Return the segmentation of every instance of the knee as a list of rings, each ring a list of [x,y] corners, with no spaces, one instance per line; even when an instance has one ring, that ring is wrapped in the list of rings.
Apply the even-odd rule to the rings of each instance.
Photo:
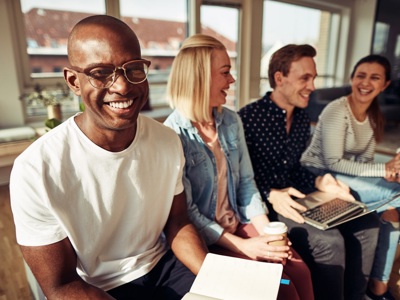
[[[398,211],[394,208],[391,208],[383,212],[381,217],[383,221],[394,223],[399,223],[399,219],[400,220]]]
[[[324,257],[327,261],[334,262],[338,265],[344,265],[345,257],[345,243],[343,237],[340,235],[336,234],[334,235],[326,235],[322,237],[317,246],[315,250],[317,256]]]

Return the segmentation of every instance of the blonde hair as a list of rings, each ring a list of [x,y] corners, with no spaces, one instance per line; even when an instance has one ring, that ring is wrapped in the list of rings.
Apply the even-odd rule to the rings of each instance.
[[[186,39],[183,43],[180,50],[173,63],[167,86],[167,98],[172,108],[176,108],[183,116],[194,122],[211,122],[210,109],[210,95],[211,73],[211,58],[213,49],[221,49],[226,50],[225,46],[218,40],[210,36],[202,34],[196,34]]]

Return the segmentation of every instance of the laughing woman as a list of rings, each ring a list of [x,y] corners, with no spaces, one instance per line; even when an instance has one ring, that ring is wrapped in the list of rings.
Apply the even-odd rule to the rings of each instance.
[[[350,187],[356,198],[370,206],[385,202],[389,199],[394,199],[389,206],[383,206],[379,211],[381,223],[378,244],[371,274],[367,296],[373,300],[394,299],[388,290],[387,286],[399,239],[399,224],[400,186],[399,182],[400,166],[400,154],[396,155],[393,159],[386,163],[374,163],[374,156],[376,145],[383,137],[384,121],[378,105],[378,95],[385,90],[390,83],[391,68],[387,58],[377,55],[370,55],[361,59],[355,66],[351,74],[351,80],[352,90],[351,94],[331,102],[320,115],[310,146],[303,154],[301,160],[302,164],[318,175],[325,172],[329,172]]]

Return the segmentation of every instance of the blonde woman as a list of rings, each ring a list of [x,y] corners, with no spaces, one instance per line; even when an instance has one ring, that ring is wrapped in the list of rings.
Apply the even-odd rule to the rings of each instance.
[[[290,242],[285,246],[273,246],[268,243],[282,238],[263,235],[263,229],[268,222],[267,211],[255,184],[253,171],[245,140],[241,121],[237,113],[224,107],[230,84],[236,82],[230,73],[231,65],[230,60],[224,45],[214,38],[206,35],[198,34],[186,39],[173,63],[168,84],[168,94],[171,105],[175,110],[164,123],[174,129],[180,137],[184,150],[186,161],[183,180],[187,197],[189,216],[206,241],[211,252],[284,264],[284,277],[290,279],[290,285],[281,285],[277,299],[314,299],[310,273],[304,262],[290,247]]]

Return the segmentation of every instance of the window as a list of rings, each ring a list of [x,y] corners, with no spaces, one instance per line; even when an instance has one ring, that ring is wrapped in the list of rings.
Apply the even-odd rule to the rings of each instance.
[[[137,34],[142,48],[142,56],[151,61],[148,78],[150,89],[150,96],[151,106],[153,107],[166,105],[166,87],[171,65],[180,47],[182,42],[187,36],[187,7],[186,0],[168,0],[170,1],[158,0],[147,1],[139,0],[120,0],[121,19],[132,27]]]
[[[29,58],[29,64],[31,71],[30,77],[39,78],[43,75],[47,76],[50,74],[40,74],[43,73],[53,73],[52,76],[61,76],[60,65],[67,65],[67,39],[71,28],[79,20],[89,15],[98,13],[105,14],[105,5],[104,0],[88,0],[84,1],[76,0],[63,1],[43,0],[39,2],[35,0],[21,0],[21,10],[23,11],[27,46],[27,51]]]
[[[137,33],[142,49],[142,56],[152,62],[148,78],[150,85],[150,99],[152,107],[167,105],[165,96],[167,80],[173,60],[179,49],[182,42],[187,37],[187,0],[173,0],[169,1],[155,0],[150,1],[132,0],[119,0],[120,13],[115,11],[115,3],[108,0],[70,1],[62,1],[44,0],[39,2],[35,0],[20,0],[24,21],[26,36],[27,54],[28,58],[26,64],[30,67],[23,72],[30,75],[25,81],[27,88],[32,88],[38,83],[44,86],[53,85],[57,82],[63,82],[62,75],[62,67],[68,65],[66,46],[70,30],[80,19],[93,14],[106,14],[106,1],[109,12],[119,16],[125,22]],[[26,109],[28,118],[43,115],[45,111],[45,107],[30,107],[34,104],[27,103]],[[79,103],[75,102],[63,105],[63,112],[73,112],[79,110]]]
[[[338,41],[339,15],[333,12],[275,1],[265,0],[264,5],[263,30],[262,42],[263,48],[261,62],[260,77],[261,75],[260,89],[261,95],[265,94],[270,88],[268,80],[268,65],[271,55],[277,50],[283,46],[290,43],[299,44],[309,44],[316,48],[317,52],[316,61],[318,77],[315,82],[316,87],[331,86],[334,81],[335,51]]]
[[[32,0],[20,0],[21,8],[23,15],[26,43],[26,56],[28,57],[26,65],[27,69],[24,73],[30,77],[26,80],[26,86],[39,84],[44,87],[48,86],[52,86],[57,82],[63,82],[62,75],[63,66],[68,66],[67,51],[67,40],[70,30],[80,19],[93,14],[105,14],[105,4],[104,0],[88,0],[84,1],[76,0],[62,1],[44,0],[40,1]],[[39,103],[35,102],[30,103],[26,102],[26,114],[29,120],[35,120],[35,116],[42,116],[46,114],[46,108]],[[79,108],[79,99],[74,96],[74,100],[66,102],[63,106],[63,113],[75,113]]]
[[[373,42],[373,53],[378,54],[385,54],[387,50],[387,43],[389,35],[389,31],[390,27],[389,24],[384,23],[380,22],[376,22],[375,27],[375,32]]]
[[[231,61],[231,73],[236,81],[238,78],[237,52],[238,38],[239,16],[239,9],[225,6],[203,5],[201,7],[201,33],[209,35],[214,37],[224,44],[226,48]],[[231,84],[228,93],[226,106],[234,110],[238,109],[237,96],[237,80],[235,83]]]

